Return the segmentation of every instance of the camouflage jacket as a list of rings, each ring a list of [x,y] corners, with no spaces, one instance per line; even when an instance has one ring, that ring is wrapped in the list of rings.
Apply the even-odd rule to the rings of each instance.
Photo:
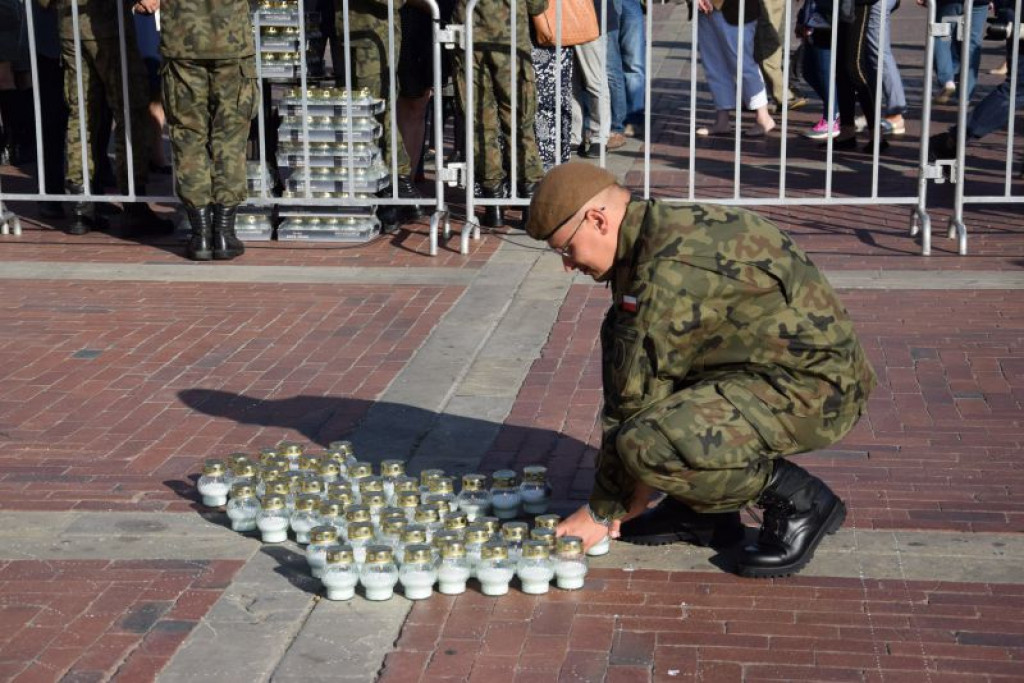
[[[117,9],[120,4],[124,15],[124,20],[127,44],[131,45],[134,40],[134,22],[129,9],[136,0],[77,0],[79,27],[80,40],[94,40],[115,38],[119,36]],[[65,40],[74,40],[74,28],[72,12],[72,2],[68,0],[36,0],[42,8],[55,7],[59,18],[60,39]]]
[[[515,2],[516,14],[517,45],[519,53],[529,57],[532,49],[531,30],[532,21],[530,17],[543,13],[547,7],[547,0],[479,0],[474,11],[473,22],[473,41],[475,50],[504,49],[507,53],[511,40],[511,3]],[[466,25],[466,8],[469,0],[458,0],[453,17],[453,23]]]
[[[757,427],[757,418],[771,413],[828,417],[862,409],[876,380],[848,316],[829,283],[799,248],[773,224],[746,210],[709,204],[669,205],[653,201],[631,201],[621,225],[615,265],[608,275],[614,299],[601,328],[604,399],[602,445],[590,504],[600,516],[622,516],[634,485],[614,450],[619,424],[654,403],[692,385],[736,373],[749,373],[764,378],[770,390],[754,398],[768,406],[741,413]]]
[[[161,54],[166,58],[189,59],[234,59],[255,55],[252,20],[248,0],[162,0],[160,16],[161,26]]]

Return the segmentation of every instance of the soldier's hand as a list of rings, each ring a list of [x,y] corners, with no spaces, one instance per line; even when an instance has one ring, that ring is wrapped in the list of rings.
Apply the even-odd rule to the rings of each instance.
[[[556,529],[556,536],[568,535],[581,537],[584,550],[588,549],[603,539],[609,534],[609,528],[591,518],[586,505],[584,505],[561,522]]]
[[[612,538],[618,538],[620,534],[620,528],[621,524],[641,515],[657,503],[651,499],[659,492],[655,489],[642,482],[638,481],[634,483],[634,491],[627,508],[627,513],[621,518],[612,522],[610,533]]]
[[[159,0],[139,0],[132,6],[132,12],[140,14],[153,14],[158,11],[160,5]]]

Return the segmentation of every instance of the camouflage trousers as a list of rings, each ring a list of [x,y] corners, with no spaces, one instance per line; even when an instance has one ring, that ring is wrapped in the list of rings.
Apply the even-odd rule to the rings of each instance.
[[[383,127],[381,142],[382,158],[390,171],[392,162],[391,155],[392,130],[391,119],[391,86],[388,43],[389,37],[386,15],[382,15],[380,6],[368,0],[351,0],[349,5],[350,53],[350,66],[352,74],[352,86],[354,90],[367,89],[372,97],[383,97],[389,105],[377,118]],[[400,132],[396,129],[397,171],[399,175],[408,176],[412,174],[411,163]],[[394,52],[396,60],[399,54],[402,36],[399,12],[395,11]],[[344,34],[340,1],[337,7],[336,26],[339,42]],[[340,81],[344,80],[343,63],[335,66]]]
[[[511,106],[511,77],[512,59],[507,49],[474,49],[473,62],[474,113],[473,150],[475,168],[474,177],[485,191],[497,191],[505,180],[507,164],[503,153],[512,139],[513,112]],[[530,58],[520,55],[516,60],[518,88],[517,96],[516,137],[520,180],[527,183],[538,183],[545,172],[539,155],[534,127],[537,110],[534,67]],[[467,101],[464,54],[456,50],[453,60],[457,100],[465,113]]]
[[[253,56],[235,59],[207,60],[165,59],[162,69],[162,89],[164,106],[169,127],[174,161],[174,173],[178,197],[188,207],[197,208],[212,203],[236,207],[248,198],[246,179],[246,147],[251,121],[257,113],[260,101]]]
[[[651,405],[621,425],[615,437],[616,451],[629,475],[685,503],[699,512],[719,512],[737,510],[755,501],[766,486],[772,471],[771,460],[827,446],[841,439],[859,419],[861,410],[854,407],[833,417],[799,416],[774,410],[756,397],[767,381],[755,375],[736,374],[697,384],[673,394]]]
[[[61,40],[65,101],[68,105],[66,182],[70,185],[84,186],[83,165],[83,147],[79,120],[84,114],[86,139],[84,149],[88,172],[91,177],[95,169],[90,142],[99,120],[99,108],[104,100],[112,113],[115,126],[114,136],[117,179],[121,193],[128,192],[125,131],[126,127],[124,113],[119,40],[115,38],[94,40],[81,40],[81,73],[84,104],[79,101],[74,41]],[[146,127],[151,125],[147,114],[148,88],[142,59],[129,57],[127,61],[128,89],[133,174],[136,185],[144,185],[148,172],[149,155],[147,145]],[[132,32],[127,38],[134,39]]]

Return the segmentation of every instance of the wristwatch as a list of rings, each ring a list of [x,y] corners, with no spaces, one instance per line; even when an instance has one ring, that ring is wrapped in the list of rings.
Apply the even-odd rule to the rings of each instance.
[[[587,512],[592,521],[603,526],[607,528],[611,528],[612,521],[610,518],[602,517],[596,514],[592,507],[588,504],[586,507]]]

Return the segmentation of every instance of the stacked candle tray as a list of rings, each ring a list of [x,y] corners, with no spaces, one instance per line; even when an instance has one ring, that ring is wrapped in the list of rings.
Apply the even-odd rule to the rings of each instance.
[[[485,595],[503,595],[515,577],[521,591],[532,594],[547,593],[552,582],[566,590],[582,589],[587,568],[585,556],[608,552],[607,540],[585,554],[579,537],[557,537],[558,515],[545,514],[551,494],[544,466],[525,466],[521,476],[512,470],[494,471],[490,487],[484,474],[464,474],[460,493],[455,493],[455,479],[436,469],[423,470],[418,477],[407,476],[403,460],[384,460],[377,468],[356,459],[351,443],[340,441],[319,452],[310,452],[301,444],[286,442],[261,450],[258,456],[238,452],[223,460],[207,460],[197,486],[205,506],[225,506],[233,530],[259,533],[265,543],[287,542],[290,533],[302,545],[311,573],[322,581],[329,600],[351,599],[358,583],[368,600],[390,599],[397,584],[409,599],[425,599],[436,590],[449,595],[464,592],[471,579]],[[532,525],[520,519],[525,514],[533,517]]]
[[[383,128],[374,117],[384,110],[384,100],[371,97],[366,90],[353,92],[338,88],[308,88],[304,95],[299,88],[291,88],[280,101],[282,120],[278,130],[277,162],[280,169],[288,171],[283,198],[351,199],[372,199],[378,191],[389,186],[389,173],[381,160],[378,141]],[[357,241],[369,240],[379,228],[374,205],[368,203],[360,206],[311,206],[281,205],[280,214],[284,219],[278,230],[278,240]]]
[[[259,5],[256,18],[260,27],[259,35],[260,41],[259,46],[261,74],[263,78],[274,80],[282,79],[287,80],[300,78],[302,66],[302,51],[306,50],[306,68],[308,73],[318,73],[323,71],[322,57],[315,51],[309,51],[310,42],[319,38],[319,31],[308,27],[305,33],[306,45],[301,44],[299,3],[295,0],[264,0]],[[306,12],[306,27],[319,26],[320,16],[318,12]]]

